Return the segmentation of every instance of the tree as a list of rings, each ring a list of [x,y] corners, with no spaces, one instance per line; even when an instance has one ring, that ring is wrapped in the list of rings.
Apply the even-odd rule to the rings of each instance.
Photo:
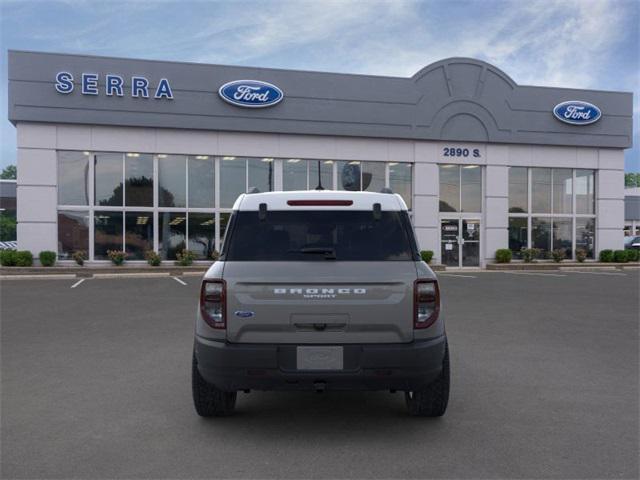
[[[628,188],[636,187],[640,187],[640,172],[632,173],[634,172],[630,173],[625,173],[625,187]]]
[[[3,179],[16,179],[17,173],[17,169],[15,165],[10,165],[6,167],[5,167],[0,174],[0,178]]]

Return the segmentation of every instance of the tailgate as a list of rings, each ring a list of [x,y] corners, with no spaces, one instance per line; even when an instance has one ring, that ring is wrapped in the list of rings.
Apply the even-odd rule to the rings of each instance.
[[[402,343],[413,341],[413,286],[417,275],[413,261],[355,262],[276,262],[226,262],[223,277],[227,287],[227,338],[229,342],[256,343],[334,344],[339,343]]]

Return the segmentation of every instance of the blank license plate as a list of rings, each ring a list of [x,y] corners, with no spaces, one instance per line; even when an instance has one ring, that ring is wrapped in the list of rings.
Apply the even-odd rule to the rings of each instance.
[[[343,370],[343,347],[339,346],[299,346],[297,349],[297,370]]]

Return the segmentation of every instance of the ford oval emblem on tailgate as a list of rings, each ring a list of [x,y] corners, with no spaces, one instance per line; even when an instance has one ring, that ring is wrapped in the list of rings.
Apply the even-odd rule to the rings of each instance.
[[[240,107],[259,108],[272,106],[280,102],[284,96],[282,90],[274,85],[266,82],[255,80],[237,80],[222,85],[219,89],[219,94],[221,98],[227,102]]]
[[[245,318],[253,317],[256,314],[252,311],[236,311],[235,310],[234,315],[238,317]]]

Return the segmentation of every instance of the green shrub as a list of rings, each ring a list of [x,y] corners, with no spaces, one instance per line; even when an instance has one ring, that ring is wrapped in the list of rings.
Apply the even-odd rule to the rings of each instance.
[[[212,260],[216,261],[218,260],[220,255],[218,251],[217,250],[213,250],[210,256]]]
[[[623,250],[615,250],[613,254],[614,256],[614,262],[622,263],[626,263],[628,260],[627,255],[627,251]]]
[[[434,252],[430,250],[421,250],[420,253],[421,258],[425,263],[429,264],[433,258]]]
[[[575,256],[577,261],[581,263],[585,261],[588,255],[588,252],[584,249],[580,248],[575,250]]]
[[[599,260],[602,262],[613,262],[614,260],[614,255],[613,251],[609,249],[605,249],[600,252],[599,256]]]
[[[525,263],[529,263],[534,262],[538,258],[540,254],[540,250],[536,248],[525,248],[521,249],[521,256]]]
[[[565,258],[566,254],[564,249],[554,249],[551,253],[552,258],[554,262],[558,263],[562,262]]]
[[[511,250],[507,249],[498,249],[495,254],[495,259],[497,263],[510,263],[512,259],[512,254]]]
[[[0,250],[0,265],[5,266],[16,266],[16,250],[10,249]]]
[[[108,256],[114,265],[119,266],[123,264],[126,259],[128,255],[125,251],[115,250],[108,250],[107,253]]]
[[[87,259],[87,252],[83,250],[77,250],[79,251],[75,251],[72,255],[72,257],[78,265],[82,266]]]
[[[56,252],[50,251],[41,251],[39,254],[39,259],[42,266],[47,267],[53,266],[56,262],[57,255]]]
[[[636,249],[630,249],[626,251],[627,253],[627,257],[628,261],[636,262],[640,260],[640,250]]]
[[[161,265],[161,258],[159,254],[152,250],[148,250],[150,251],[145,252],[145,258],[150,266],[157,266]]]
[[[33,265],[33,255],[30,251],[26,250],[16,251],[16,260],[15,265],[21,267],[29,267]]]
[[[194,252],[187,249],[183,249],[182,251],[177,253],[176,256],[177,259],[176,264],[182,266],[190,266],[193,262],[196,257],[196,255]]]

